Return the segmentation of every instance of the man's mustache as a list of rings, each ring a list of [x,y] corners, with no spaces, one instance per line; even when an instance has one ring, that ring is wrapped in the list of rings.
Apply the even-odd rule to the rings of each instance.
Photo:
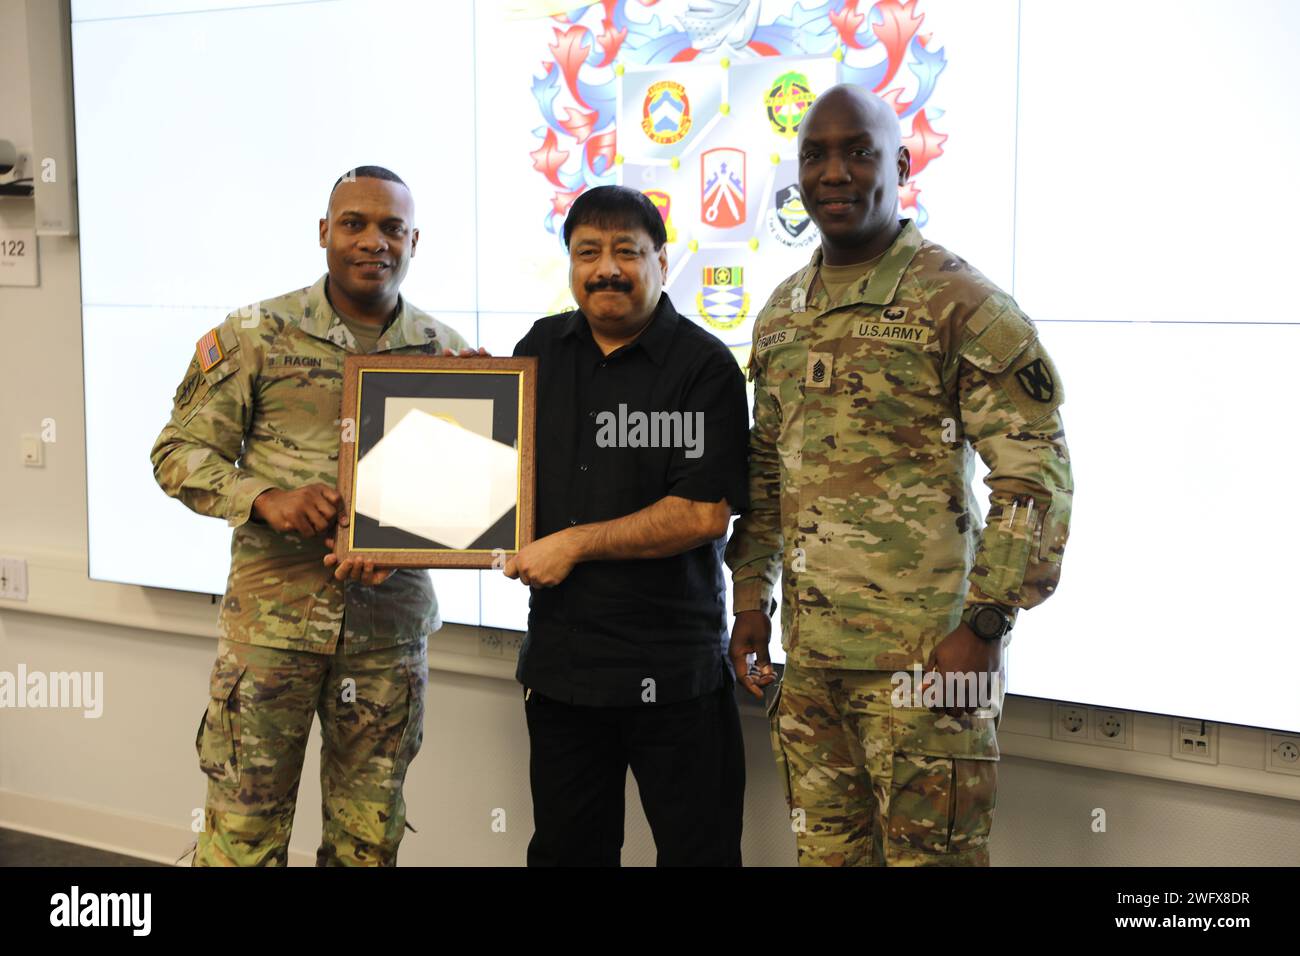
[[[630,292],[633,288],[632,283],[622,279],[604,279],[593,282],[589,282],[584,286],[589,293],[594,293],[600,291],[609,291]]]

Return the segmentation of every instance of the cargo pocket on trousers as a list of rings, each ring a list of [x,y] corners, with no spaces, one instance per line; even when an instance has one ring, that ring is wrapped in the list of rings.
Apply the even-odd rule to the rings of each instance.
[[[407,680],[406,716],[400,736],[394,763],[394,776],[399,780],[403,779],[409,764],[421,748],[423,735],[424,705],[427,683],[427,658],[422,652],[415,663],[409,662],[403,665]]]
[[[952,784],[952,809],[947,852],[956,853],[984,846],[988,843],[996,797],[998,763],[994,761],[953,759]]]
[[[904,754],[895,754],[888,827],[890,844],[926,853],[955,854],[985,846],[989,838],[996,791],[997,761]]]
[[[240,713],[238,693],[239,683],[246,669],[244,665],[218,660],[214,666],[210,682],[210,697],[206,711],[198,729],[195,743],[201,770],[215,782],[235,784],[239,782],[239,762],[238,758]]]
[[[893,761],[888,824],[888,841],[895,846],[904,846],[917,851],[936,853],[946,852],[953,808],[950,793],[952,758],[917,754],[894,753]]]
[[[894,708],[891,721],[891,734],[894,751],[887,838],[894,845],[929,853],[955,853],[987,844],[996,789],[999,752],[994,719],[969,715],[956,719],[922,709]]]

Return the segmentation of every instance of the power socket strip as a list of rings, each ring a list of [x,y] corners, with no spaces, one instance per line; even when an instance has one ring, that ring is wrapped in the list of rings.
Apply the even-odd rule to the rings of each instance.
[[[1131,712],[1102,708],[1096,708],[1065,702],[1053,702],[1051,735],[1054,740],[1070,741],[1127,750],[1133,749],[1133,716]]]

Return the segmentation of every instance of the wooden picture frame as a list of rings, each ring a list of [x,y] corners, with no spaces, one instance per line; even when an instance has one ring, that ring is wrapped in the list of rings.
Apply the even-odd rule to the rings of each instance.
[[[335,536],[335,553],[340,559],[361,558],[383,567],[444,568],[492,568],[533,540],[534,521],[537,358],[454,357],[378,354],[345,356],[337,488],[348,523]],[[492,478],[473,482],[454,460],[428,464],[438,448],[450,446],[489,456],[495,467]],[[498,490],[507,488],[508,447],[515,448],[515,495],[512,509],[492,521],[505,498],[497,493],[485,508],[484,482]],[[474,517],[454,519],[470,523],[457,529],[446,524],[446,512],[459,509],[460,501],[446,489],[439,495],[439,476],[448,487],[469,490],[464,509]],[[465,547],[429,536],[435,532],[464,545],[486,514],[489,525]],[[367,456],[401,424],[403,433],[367,463]],[[421,518],[423,483],[429,485],[428,510],[444,517]],[[416,464],[406,470],[400,448],[413,453]],[[439,440],[408,442],[411,435],[441,436]],[[391,502],[404,509],[394,521]],[[384,485],[401,491],[384,498]],[[447,432],[448,425],[458,425],[463,432]]]

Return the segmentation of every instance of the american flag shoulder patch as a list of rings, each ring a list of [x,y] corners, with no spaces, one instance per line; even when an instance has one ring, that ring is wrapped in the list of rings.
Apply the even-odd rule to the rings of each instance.
[[[204,335],[198,342],[196,348],[198,364],[205,374],[222,361],[224,354],[217,333],[218,329],[214,328]]]

